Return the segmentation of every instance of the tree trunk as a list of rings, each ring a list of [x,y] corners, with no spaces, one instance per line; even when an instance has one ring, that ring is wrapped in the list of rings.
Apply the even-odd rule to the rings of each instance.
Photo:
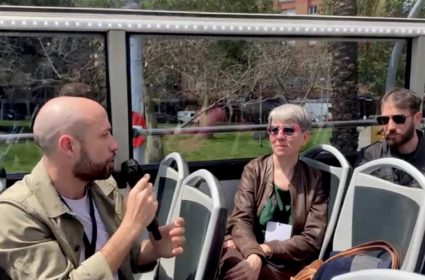
[[[199,118],[199,126],[202,127],[206,127],[211,125],[209,119],[209,110],[205,110],[210,106],[209,93],[208,87],[209,87],[207,76],[208,76],[207,69],[204,68],[204,70],[203,75],[199,78],[202,78],[202,83],[200,84],[206,85],[200,88],[196,88],[199,94],[199,98],[202,99],[201,112],[204,112],[203,113],[199,115],[198,120]],[[195,135],[196,137],[205,138],[211,138],[215,135],[212,134],[214,133],[200,132]]]
[[[164,155],[164,148],[163,148],[161,136],[155,135],[146,136],[145,161],[144,163],[159,163],[163,159]],[[157,120],[154,114],[154,108],[153,95],[151,89],[144,87],[145,99],[145,111],[146,123],[149,128],[158,128]]]
[[[329,50],[332,56],[331,69],[332,103],[332,115],[334,120],[352,120],[358,118],[356,102],[358,87],[357,59],[358,53],[358,46],[356,42],[346,42],[339,41],[335,42],[331,42],[329,46]],[[358,136],[357,127],[351,128],[334,128],[332,132],[331,143],[343,153],[351,153],[356,151],[358,146]],[[331,11],[333,15],[354,16],[357,14],[356,0],[334,0],[331,4]]]

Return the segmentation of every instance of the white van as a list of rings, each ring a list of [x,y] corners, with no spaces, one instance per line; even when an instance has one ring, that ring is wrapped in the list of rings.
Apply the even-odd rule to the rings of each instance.
[[[184,123],[188,121],[193,118],[196,114],[196,112],[194,111],[178,111],[177,116],[178,121],[182,123]]]

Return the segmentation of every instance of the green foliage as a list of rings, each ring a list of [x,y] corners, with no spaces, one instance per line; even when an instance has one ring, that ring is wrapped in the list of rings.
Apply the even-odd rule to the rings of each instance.
[[[386,12],[387,6],[387,0],[376,0],[372,1],[368,0],[357,0],[358,15],[365,16],[384,16]]]
[[[388,63],[395,43],[388,43],[372,44],[367,42],[359,43],[358,67],[359,77],[359,83],[368,86],[368,92],[375,96],[381,96],[384,94],[387,70],[388,70]],[[406,57],[404,49],[400,58],[397,71],[396,79],[396,85],[403,86],[405,74]]]
[[[41,157],[42,154],[39,148],[35,145],[33,141],[27,140],[29,141],[8,144],[0,143],[0,159],[1,165],[5,168],[7,173],[18,173],[22,172],[25,173],[30,171]]]
[[[247,41],[242,40],[240,41],[220,40],[210,46],[209,51],[214,58],[213,59],[221,62],[220,68],[225,69],[232,66],[242,64],[246,64],[247,60],[244,50],[248,47]]]
[[[120,0],[70,0],[73,2],[73,6],[78,7],[83,7],[102,8],[118,8],[122,6],[122,1]]]
[[[388,66],[388,62],[390,58],[394,43],[388,43],[372,44],[367,42],[359,43],[359,55],[358,59],[359,83],[369,86],[369,92],[376,96],[382,96],[385,89],[385,83]],[[358,0],[358,15],[365,16],[396,17],[406,17],[409,11],[406,9],[405,0],[380,0],[374,1],[362,0]],[[396,84],[404,83],[399,81],[404,79],[405,65],[406,57],[402,51],[403,54],[399,61],[397,73],[397,79]]]
[[[408,11],[406,11],[402,8],[404,8],[403,3],[407,1],[397,0],[386,0],[385,3],[385,12],[384,16],[397,17],[406,17],[408,13]]]
[[[166,136],[163,140],[165,154],[174,151],[179,151],[186,160],[191,161],[214,160],[224,159],[247,158],[255,157],[262,154],[266,154],[270,153],[270,147],[267,139],[263,139],[262,145],[259,140],[252,139],[252,132],[239,132],[237,133],[216,133],[211,137],[208,138],[201,135],[199,136],[186,135],[178,136]]]
[[[330,143],[330,139],[332,132],[332,128],[315,128],[317,129],[312,129],[310,138],[308,142],[302,147],[302,150],[305,150],[315,145],[320,144],[328,144]]]
[[[376,44],[365,41],[358,43],[359,48],[358,53],[358,70],[359,84],[367,87],[366,90],[373,95],[380,96],[384,93],[386,76],[388,66],[388,62],[390,58],[394,43],[382,43]],[[357,15],[361,16],[382,17],[404,17],[407,15],[406,6],[406,0],[357,0]],[[404,78],[406,56],[404,51],[403,56],[400,58],[396,84],[403,85],[402,79]],[[330,14],[330,6],[341,0],[322,0],[321,5],[322,7],[321,14]]]
[[[66,7],[73,6],[73,0],[1,0],[1,4],[8,5],[13,5],[32,6],[59,6]]]
[[[269,143],[267,135],[261,140],[253,140],[253,132],[237,132],[235,133],[216,133],[211,137],[208,138],[201,135],[197,136],[187,135],[176,135],[163,137],[164,151],[165,154],[176,151],[179,151],[186,160],[191,161],[219,160],[224,159],[251,158],[266,154],[271,153],[271,149]],[[312,130],[312,134],[308,143],[304,146],[302,150],[306,149],[318,143],[328,144],[332,128],[320,128]]]
[[[322,0],[320,4],[320,7],[319,14],[324,15],[329,15],[331,14],[330,10],[331,8],[331,4],[332,0]]]
[[[366,42],[359,44],[358,68],[359,76],[359,83],[361,84],[368,85],[369,89],[368,91],[372,93],[376,96],[381,96],[384,92],[385,86],[385,81],[388,64],[388,60],[390,56],[393,44],[373,44]]]
[[[416,1],[412,0],[357,0],[357,15],[361,16],[380,17],[406,17],[409,11],[413,5]],[[343,0],[321,0],[321,9],[320,13],[324,15],[331,15],[331,6],[338,2]],[[424,15],[425,7],[421,10],[421,18]]]
[[[145,9],[164,10],[198,11],[203,12],[224,12],[247,13],[255,13],[271,11],[271,0],[234,0],[230,1],[216,0],[206,0],[202,1],[190,0],[148,0],[144,1],[140,1],[140,6]]]
[[[197,161],[223,159],[248,158],[270,153],[271,151],[267,136],[261,140],[254,140],[252,136],[253,132],[237,132],[235,133],[215,133],[212,138],[200,137],[189,135],[182,135],[164,136],[163,139],[165,154],[176,151],[180,152],[187,161]],[[42,155],[41,151],[30,139],[24,142],[5,144],[0,142],[0,161],[8,173],[22,173],[30,172]],[[313,130],[309,141],[302,149],[306,149],[316,144],[323,143],[328,143],[332,128],[319,128]]]
[[[21,127],[29,128],[31,124],[32,123],[28,120],[11,120],[13,121],[7,120],[0,120],[0,126],[3,127],[8,127],[10,128],[19,127],[23,128]]]
[[[0,0],[2,4],[6,5],[29,6],[41,6],[62,7],[81,7],[104,8],[118,8],[122,6],[122,0]]]

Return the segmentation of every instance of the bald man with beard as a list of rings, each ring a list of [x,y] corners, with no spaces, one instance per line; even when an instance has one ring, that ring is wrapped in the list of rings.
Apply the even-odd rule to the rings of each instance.
[[[417,94],[407,89],[401,88],[395,88],[384,95],[381,100],[381,114],[377,119],[378,124],[382,125],[382,129],[385,139],[376,142],[362,149],[359,154],[356,164],[358,166],[372,160],[387,157],[395,157],[406,161],[410,163],[420,171],[425,174],[425,140],[422,130],[417,129],[421,122],[422,118],[422,112],[420,111],[422,100]],[[377,170],[374,175],[389,181],[405,186],[417,186],[417,182],[412,177],[400,170],[388,167]]]
[[[35,120],[33,129],[35,141],[43,152],[43,157],[30,173],[11,187],[0,196],[0,265],[12,279],[133,279],[132,273],[153,267],[159,257],[173,257],[183,252],[184,234],[184,220],[179,218],[167,225],[159,228],[163,239],[159,241],[146,240],[139,243],[138,238],[153,219],[158,205],[148,175],[144,176],[129,193],[126,202],[118,190],[114,181],[110,176],[114,166],[114,159],[118,146],[111,133],[111,127],[105,109],[97,102],[81,97],[59,97],[50,100],[42,107]]]

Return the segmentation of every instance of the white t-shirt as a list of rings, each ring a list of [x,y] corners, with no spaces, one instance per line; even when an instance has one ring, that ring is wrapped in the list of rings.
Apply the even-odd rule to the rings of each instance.
[[[81,223],[84,227],[84,231],[89,241],[91,242],[92,234],[92,223],[90,215],[90,208],[88,196],[86,192],[83,198],[74,200],[62,197],[66,203],[73,213]],[[106,229],[105,225],[101,219],[98,211],[94,203],[95,217],[97,227],[96,252],[100,250],[107,241],[109,239],[109,235]],[[81,251],[80,258],[80,263],[85,260],[85,247],[83,246]],[[118,280],[118,275],[116,272],[113,277]]]

